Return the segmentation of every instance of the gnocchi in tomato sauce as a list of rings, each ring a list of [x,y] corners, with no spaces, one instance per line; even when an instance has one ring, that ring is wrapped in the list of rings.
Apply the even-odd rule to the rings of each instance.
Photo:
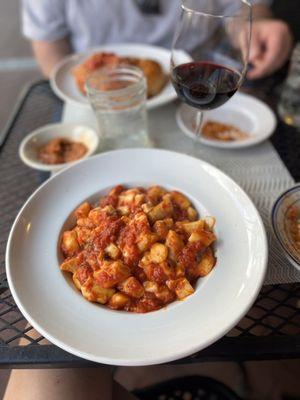
[[[60,266],[61,270],[72,274],[74,285],[88,301],[104,304],[113,309],[141,313],[157,310],[177,300],[182,300],[194,293],[194,288],[198,279],[209,274],[216,263],[213,247],[216,237],[214,231],[215,220],[212,216],[200,219],[197,212],[187,197],[178,191],[169,191],[157,185],[147,188],[125,188],[120,185],[114,188],[94,206],[87,202],[83,203],[75,210],[76,224],[73,229],[63,232],[60,239],[60,246],[64,259]]]

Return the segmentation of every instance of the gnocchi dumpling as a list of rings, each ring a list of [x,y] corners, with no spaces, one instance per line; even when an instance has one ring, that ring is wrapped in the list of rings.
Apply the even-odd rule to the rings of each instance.
[[[76,223],[74,227],[63,232],[60,238],[60,246],[64,259],[60,266],[61,271],[71,274],[75,286],[86,300],[107,305],[110,309],[137,312],[147,312],[157,310],[176,300],[182,300],[194,293],[194,285],[198,279],[208,275],[217,263],[213,247],[217,237],[214,232],[215,218],[210,216],[200,219],[198,213],[187,196],[175,190],[169,191],[157,185],[145,189],[140,187],[128,188],[118,185],[110,190],[107,196],[102,197],[96,205],[84,201],[74,212]]]

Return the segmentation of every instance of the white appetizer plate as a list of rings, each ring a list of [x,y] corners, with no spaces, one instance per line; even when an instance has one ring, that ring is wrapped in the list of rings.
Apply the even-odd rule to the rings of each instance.
[[[249,134],[248,138],[243,140],[227,142],[206,139],[203,136],[198,139],[202,143],[213,147],[233,149],[234,148],[242,148],[252,146],[262,142],[269,138],[275,130],[277,122],[275,114],[266,104],[254,97],[244,93],[238,92],[226,103],[219,108],[204,112],[203,124],[208,120],[213,120],[218,122],[232,125]],[[195,139],[195,129],[197,117],[197,110],[182,103],[178,110],[176,117],[178,125],[183,132],[188,136]]]
[[[93,53],[103,51],[116,53],[117,55],[141,58],[148,58],[156,61],[160,63],[166,75],[170,75],[170,64],[171,54],[169,50],[160,47],[141,44],[111,44],[95,48],[85,53],[68,56],[64,59],[54,68],[50,81],[52,88],[59,98],[66,102],[71,102],[79,106],[86,107],[90,107],[87,99],[79,90],[71,73],[72,68],[82,62]],[[174,100],[177,96],[172,86],[171,82],[168,82],[161,92],[156,96],[147,100],[147,108],[150,109],[163,105]],[[182,63],[190,61],[190,59],[188,55],[183,52],[178,54]]]
[[[16,303],[30,324],[50,341],[63,349],[80,357],[100,363],[132,366],[164,363],[187,356],[208,346],[220,338],[236,325],[256,299],[264,279],[267,262],[267,244],[265,231],[260,217],[252,202],[237,184],[219,170],[209,164],[186,155],[162,150],[134,149],[104,153],[80,162],[57,174],[40,187],[28,200],[16,218],[9,237],[6,256],[7,276],[10,288]],[[110,310],[104,306],[87,302],[59,268],[60,255],[58,241],[63,227],[72,211],[86,199],[94,201],[111,188],[120,183],[130,186],[147,186],[155,184],[184,192],[192,201],[202,216],[211,215],[216,218],[216,232],[218,239],[216,249],[217,265],[207,277],[198,281],[195,293],[184,300],[175,302],[160,310],[145,314],[137,314]]]

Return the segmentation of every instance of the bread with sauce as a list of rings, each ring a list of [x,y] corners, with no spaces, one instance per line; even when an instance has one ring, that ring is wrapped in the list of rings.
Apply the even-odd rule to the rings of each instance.
[[[159,94],[165,85],[167,80],[164,72],[160,64],[154,60],[129,57],[120,57],[113,53],[96,53],[91,56],[82,63],[73,68],[72,72],[77,86],[81,93],[85,95],[85,83],[89,75],[96,70],[105,67],[113,68],[119,65],[129,65],[137,67],[141,69],[146,77],[147,85],[147,97],[150,98]]]

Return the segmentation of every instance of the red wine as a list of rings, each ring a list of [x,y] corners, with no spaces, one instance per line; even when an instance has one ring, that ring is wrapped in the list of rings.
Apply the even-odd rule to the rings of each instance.
[[[239,87],[241,76],[239,73],[226,67],[216,64],[208,62],[191,62],[189,63],[181,64],[174,68],[172,72],[172,78],[173,84],[178,95],[181,99],[190,105],[201,110],[207,110],[219,107],[232,97]]]

